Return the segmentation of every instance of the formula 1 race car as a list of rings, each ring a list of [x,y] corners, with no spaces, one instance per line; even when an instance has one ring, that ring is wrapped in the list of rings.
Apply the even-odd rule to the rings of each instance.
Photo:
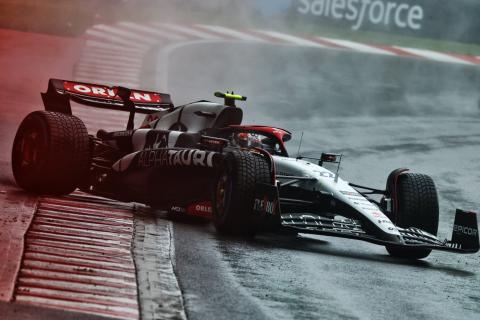
[[[409,172],[407,168],[394,170],[388,177],[385,190],[379,190],[346,182],[337,175],[341,159],[339,154],[323,153],[319,159],[300,157],[290,158],[285,145],[292,133],[276,127],[242,125],[243,111],[235,105],[235,100],[246,100],[244,96],[216,92],[216,96],[224,99],[223,103],[200,101],[174,107],[168,94],[134,90],[125,88],[51,79],[47,92],[42,94],[45,110],[32,112],[21,123],[15,138],[12,154],[13,172],[18,185],[28,191],[44,194],[67,194],[78,188],[91,194],[127,202],[136,202],[167,210],[173,214],[199,216],[211,219],[219,233],[249,235],[264,231],[285,231],[357,239],[385,246],[392,256],[413,259],[426,258],[433,249],[463,253],[475,253],[480,248],[476,213],[457,210],[451,240],[438,240],[437,235],[439,212],[436,188],[430,176]],[[90,106],[131,112],[125,131],[109,132],[101,130],[90,136],[82,120],[72,115],[70,101]],[[141,128],[134,129],[135,113],[147,114]],[[328,170],[326,165],[337,166],[337,170]]]

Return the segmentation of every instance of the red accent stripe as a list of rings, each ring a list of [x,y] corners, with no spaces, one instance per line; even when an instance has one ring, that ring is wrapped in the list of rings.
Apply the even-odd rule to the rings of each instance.
[[[82,232],[78,231],[68,230],[67,228],[61,229],[49,227],[44,227],[43,225],[33,224],[30,230],[33,231],[43,232],[58,235],[78,237],[87,237],[91,239],[104,240],[110,240],[128,246],[130,245],[130,240],[123,239],[115,236],[100,235],[93,233]]]
[[[340,49],[351,49],[328,40],[323,38],[317,37],[309,37],[308,40],[315,42],[328,47]]]
[[[106,287],[124,289],[129,288],[136,291],[136,287],[134,282],[129,284],[125,283],[117,283],[109,281],[105,281],[103,277],[99,277],[77,278],[73,277],[72,274],[59,272],[48,272],[48,270],[25,269],[21,271],[21,276],[26,277],[33,279],[51,280],[68,281],[75,283],[85,284],[89,284]],[[39,272],[44,275],[38,275]],[[47,275],[52,273],[52,276]]]
[[[46,263],[38,261],[28,261],[28,260],[24,262],[24,268],[29,269],[41,271],[52,272],[57,272],[69,274],[83,275],[87,276],[96,277],[104,277],[110,279],[114,279],[128,281],[135,283],[135,278],[133,277],[126,276],[122,274],[118,274],[103,270],[96,270],[87,268],[79,267],[68,265],[62,265],[50,263]]]
[[[43,209],[43,210],[37,212],[35,217],[41,217],[55,219],[60,219],[67,222],[69,221],[74,222],[85,222],[94,223],[98,225],[113,226],[123,224],[126,226],[132,225],[127,220],[123,221],[116,218],[98,217],[94,217],[90,216],[86,218],[84,214],[62,212],[61,214],[56,213],[53,211]]]
[[[37,239],[30,239],[26,242],[28,246],[29,245],[39,245],[46,248],[65,249],[77,249],[87,253],[92,253],[104,255],[114,256],[118,255],[119,256],[124,256],[124,253],[121,251],[127,251],[125,250],[120,251],[116,251],[109,249],[105,249],[104,247],[100,247],[81,245],[76,244],[72,243],[65,244],[61,242],[56,241],[52,241]]]
[[[75,262],[67,258],[63,260],[59,258],[54,256],[44,257],[38,257],[35,253],[32,257],[32,253],[26,252],[25,254],[24,261],[29,261],[27,260],[41,262],[52,263],[60,265],[72,266],[80,268],[89,268],[93,270],[116,271],[128,273],[133,272],[136,270],[133,267],[131,268],[108,266],[97,264],[94,262],[89,262],[77,261]]]
[[[444,53],[451,56],[453,56],[452,57],[460,59],[468,62],[476,64],[480,64],[480,59],[474,56],[470,56],[461,54],[451,53]]]
[[[368,44],[369,46],[381,49],[392,53],[399,56],[410,57],[423,58],[425,58],[420,56],[401,49],[395,47],[382,45],[374,44]]]
[[[135,308],[138,306],[134,303],[127,303],[123,301],[116,302],[111,300],[104,296],[100,298],[100,297],[90,297],[95,293],[87,294],[71,291],[73,290],[68,289],[64,289],[60,290],[46,288],[50,286],[43,287],[39,287],[30,285],[27,287],[19,286],[17,289],[17,296],[19,292],[24,296],[29,296],[46,298],[55,299],[66,301],[77,302],[82,302],[100,304],[104,306],[113,306]],[[71,297],[68,295],[72,293],[76,293],[76,297]]]
[[[73,302],[68,305],[68,309],[72,311],[87,313],[103,315],[120,319],[137,319],[139,318],[137,313],[133,313],[124,311],[120,311],[112,310],[112,308],[103,308],[99,307],[95,304],[87,303],[73,303]],[[36,304],[40,304],[44,306],[56,309],[65,309],[66,307],[62,305],[57,304],[54,302],[60,303],[64,302],[61,300],[49,299],[50,303],[48,301],[43,301],[40,303],[33,303]]]
[[[77,237],[73,237],[61,236],[57,235],[55,236],[48,233],[44,233],[31,231],[29,233],[29,238],[32,239],[47,240],[60,241],[69,243],[90,245],[95,246],[101,248],[111,244],[111,242],[107,243],[106,241],[92,241],[88,239],[81,239]],[[123,246],[117,242],[116,249],[123,249],[123,251],[129,251],[130,246]]]
[[[82,230],[86,229],[94,231],[114,233],[121,234],[131,235],[132,228],[119,227],[115,228],[115,226],[109,225],[105,225],[98,227],[94,224],[86,222],[76,222],[63,219],[58,219],[46,218],[36,217],[38,222],[45,226],[58,227],[65,227],[66,223],[68,223],[68,229]]]
[[[186,31],[176,29],[165,27],[162,30],[173,33],[191,40],[200,40],[203,38],[191,34]],[[162,28],[157,26],[151,25],[151,27],[158,28]]]
[[[232,40],[232,38],[231,37],[220,32],[219,32],[202,27],[204,26],[196,25],[191,25],[190,28],[197,30],[201,32],[213,35],[225,40]]]
[[[250,29],[246,29],[244,30],[240,30],[243,32],[259,38],[269,42],[274,43],[283,44],[288,43],[287,41],[265,34],[262,33],[255,30]]]
[[[121,264],[130,262],[129,259],[122,257],[118,258],[105,256],[100,254],[94,254],[86,253],[82,251],[70,250],[62,250],[63,252],[62,254],[56,253],[53,248],[34,246],[29,245],[27,248],[28,252],[42,254],[48,254],[53,256],[82,259],[86,259],[87,258],[93,260],[98,260],[108,262]]]

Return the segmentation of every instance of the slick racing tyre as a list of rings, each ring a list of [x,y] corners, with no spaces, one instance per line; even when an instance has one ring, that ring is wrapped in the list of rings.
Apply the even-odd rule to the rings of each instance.
[[[81,120],[74,116],[59,113],[43,111],[36,111],[29,114],[22,122],[15,136],[12,153],[12,167],[15,180],[19,186],[28,191],[43,194],[52,194],[59,195],[71,193],[88,175],[91,159],[91,154],[87,129]]]
[[[258,231],[262,229],[265,225],[267,217],[253,213],[255,190],[256,183],[269,183],[271,180],[270,171],[268,163],[262,156],[243,151],[232,151],[227,154],[224,165],[220,173],[214,190],[213,203],[213,222],[218,232],[225,234],[230,234],[252,236]]]
[[[427,175],[412,173],[405,173],[399,176],[396,188],[396,193],[397,209],[394,213],[393,221],[395,225],[404,228],[415,227],[428,232],[433,235],[437,234],[439,218],[439,209],[436,189],[433,180]],[[414,248],[407,248],[393,245],[385,247],[391,256],[409,259],[421,259],[427,257],[430,253],[432,249]]]

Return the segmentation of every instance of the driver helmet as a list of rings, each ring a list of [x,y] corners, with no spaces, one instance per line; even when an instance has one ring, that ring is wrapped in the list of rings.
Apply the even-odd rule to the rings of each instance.
[[[252,134],[245,132],[242,132],[234,134],[234,139],[237,145],[244,148],[261,147],[262,145],[260,141],[257,137]]]

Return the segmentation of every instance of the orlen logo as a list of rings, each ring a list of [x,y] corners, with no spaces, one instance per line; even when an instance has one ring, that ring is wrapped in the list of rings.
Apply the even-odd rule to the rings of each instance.
[[[195,205],[195,210],[200,212],[207,213],[212,213],[212,208],[211,206],[203,205]]]
[[[478,230],[473,228],[468,227],[459,225],[454,225],[454,232],[462,233],[469,236],[476,236],[478,232]]]
[[[212,215],[212,207],[211,203],[207,201],[208,202],[195,203],[188,206],[187,211],[188,214],[193,215],[205,217],[211,217]]]
[[[351,30],[359,30],[362,26],[367,24],[376,25],[394,26],[398,28],[406,29],[419,30],[422,28],[422,22],[424,15],[424,9],[418,5],[411,5],[407,3],[399,1],[375,0],[299,0],[300,3],[296,10],[302,14],[308,14],[334,20],[342,20],[351,21]]]
[[[93,97],[120,100],[113,89],[106,86],[85,84],[82,84],[65,81],[64,84],[64,89],[69,92]],[[160,103],[161,99],[160,95],[156,93],[141,91],[132,91],[130,98],[130,100],[134,102],[153,103]]]

